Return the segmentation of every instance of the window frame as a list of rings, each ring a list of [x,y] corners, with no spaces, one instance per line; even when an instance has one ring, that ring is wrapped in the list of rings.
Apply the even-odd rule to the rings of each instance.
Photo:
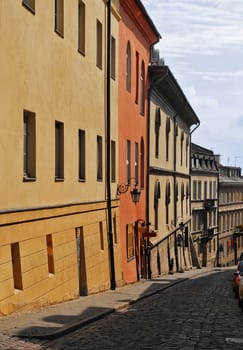
[[[34,14],[35,14],[35,0],[22,0],[22,5],[26,8],[31,12]]]
[[[102,181],[103,179],[103,159],[102,142],[102,136],[98,135],[97,135],[97,181]]]
[[[103,31],[102,24],[97,18],[96,25],[96,66],[101,69],[103,68]]]
[[[127,260],[128,262],[134,259],[135,257],[134,234],[133,225],[132,223],[128,223],[127,225],[126,223],[126,240]]]
[[[131,92],[131,46],[129,41],[128,41],[126,49],[126,90],[129,92]]]
[[[30,111],[24,110],[23,115],[23,138],[24,136],[23,145],[23,180],[26,181],[35,181],[36,179],[36,118],[35,113]]]
[[[59,121],[55,121],[55,181],[64,181],[64,123]]]
[[[116,142],[113,140],[111,140],[111,182],[116,182]]]
[[[81,182],[85,182],[86,178],[86,137],[85,130],[79,129],[78,139],[79,145],[79,151],[78,149],[79,155],[79,181]]]
[[[85,38],[86,40],[86,30],[85,32],[86,26],[86,10],[85,3],[81,0],[79,0],[78,7],[78,52],[82,54],[83,55],[85,55],[85,49],[86,43]]]
[[[55,0],[55,32],[63,38],[64,38],[64,0]]]
[[[143,60],[141,63],[140,80],[140,114],[143,115],[145,114],[145,65]]]
[[[116,41],[115,37],[111,36],[111,72],[110,70],[111,74],[111,78],[114,80],[116,80]]]

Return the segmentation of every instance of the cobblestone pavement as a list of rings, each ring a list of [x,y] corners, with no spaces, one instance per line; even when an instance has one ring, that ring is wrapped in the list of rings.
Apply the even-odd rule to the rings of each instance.
[[[112,314],[90,325],[52,341],[29,340],[25,342],[16,338],[9,339],[9,343],[4,345],[0,349],[25,349],[66,350],[77,349],[92,350],[96,349],[109,350],[127,350],[131,349],[146,350],[150,349],[157,350],[161,349],[206,350],[234,350],[243,349],[243,333],[242,329],[243,315],[231,289],[232,269],[203,276],[198,276],[138,302],[127,308]]]

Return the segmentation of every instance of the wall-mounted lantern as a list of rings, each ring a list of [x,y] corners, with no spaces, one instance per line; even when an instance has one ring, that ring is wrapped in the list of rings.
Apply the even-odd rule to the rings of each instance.
[[[130,191],[132,202],[136,204],[137,203],[139,202],[140,198],[141,192],[137,187],[137,185],[135,181],[134,188]],[[119,195],[127,192],[130,186],[129,184],[118,184],[117,187],[117,195]]]

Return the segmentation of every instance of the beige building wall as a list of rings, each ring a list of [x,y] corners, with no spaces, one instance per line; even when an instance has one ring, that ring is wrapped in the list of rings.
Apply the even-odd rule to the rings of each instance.
[[[161,100],[152,95],[150,102],[150,154],[149,189],[149,220],[152,225],[151,227],[157,231],[157,236],[149,239],[152,245],[151,256],[151,268],[154,275],[162,273],[167,273],[172,270],[188,268],[192,265],[189,255],[188,247],[177,247],[177,236],[180,232],[179,225],[182,221],[184,225],[189,226],[190,222],[189,185],[189,148],[186,142],[189,137],[189,129],[179,116],[175,119],[175,112],[169,108],[169,106],[163,103],[159,104]],[[156,118],[158,118],[158,109],[159,107],[161,124],[159,130],[158,154],[156,158],[156,134],[155,130]],[[157,183],[160,183],[160,195],[157,201],[157,211],[155,208],[155,202]],[[184,140],[181,147],[181,135],[184,134]],[[182,194],[182,187],[184,187],[184,197]],[[156,226],[156,211],[158,221]],[[166,211],[168,211],[168,218],[166,218]],[[166,133],[168,136],[168,141],[166,141]],[[166,205],[167,198],[170,202]],[[174,180],[176,177],[176,189]],[[177,189],[178,194],[174,193]],[[173,267],[169,266],[172,262]],[[168,146],[168,151],[165,150]]]
[[[109,288],[109,257],[107,244],[105,162],[105,151],[106,71],[106,6],[103,0],[83,1],[85,8],[85,53],[78,52],[78,1],[72,0],[64,2],[64,35],[60,36],[55,30],[55,1],[35,1],[35,10],[34,14],[19,2],[3,0],[0,3],[0,43],[1,47],[0,68],[1,81],[0,86],[0,158],[1,164],[0,231],[0,277],[1,281],[0,304],[0,314],[6,314],[20,308],[37,306],[73,298],[79,296],[79,284],[77,260],[76,236],[81,228],[83,237],[82,254],[86,269],[82,273],[87,294],[97,292]],[[35,129],[36,167],[35,178],[24,179],[24,116],[24,110],[31,112],[35,115]],[[115,141],[117,158],[117,66],[119,14],[116,10],[117,2],[112,2],[112,12],[111,31],[116,43],[116,72],[115,79],[111,79],[111,139]],[[55,181],[55,121],[63,123],[64,145],[64,175],[62,181]],[[113,229],[116,236],[114,246],[117,284],[122,283],[121,266],[118,204],[113,200]],[[79,181],[79,145],[78,130],[85,130],[85,144],[86,164],[84,181]],[[102,67],[96,67],[96,33],[97,19],[102,25]],[[97,135],[102,136],[102,179],[97,182]],[[52,243],[52,252],[54,260],[54,273],[48,273],[48,267],[52,269],[53,262],[48,261],[46,235],[51,235]],[[111,185],[113,199],[116,193],[116,180]]]

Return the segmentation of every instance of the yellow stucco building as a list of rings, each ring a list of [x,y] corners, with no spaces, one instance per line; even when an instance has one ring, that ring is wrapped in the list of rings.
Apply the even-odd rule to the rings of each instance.
[[[106,150],[106,65],[107,3],[102,0],[85,0],[53,1],[31,0],[18,1],[0,0],[0,43],[1,47],[0,66],[0,109],[1,113],[0,124],[1,195],[0,202],[0,314],[7,314],[16,310],[36,307],[96,292],[110,288],[110,261],[107,234]],[[115,199],[117,168],[116,164],[117,150],[117,57],[119,16],[116,10],[118,3],[112,0],[111,23],[111,115],[111,154],[113,166],[111,170],[112,218],[114,241],[114,259],[116,282],[121,283],[121,272],[118,204]]]

